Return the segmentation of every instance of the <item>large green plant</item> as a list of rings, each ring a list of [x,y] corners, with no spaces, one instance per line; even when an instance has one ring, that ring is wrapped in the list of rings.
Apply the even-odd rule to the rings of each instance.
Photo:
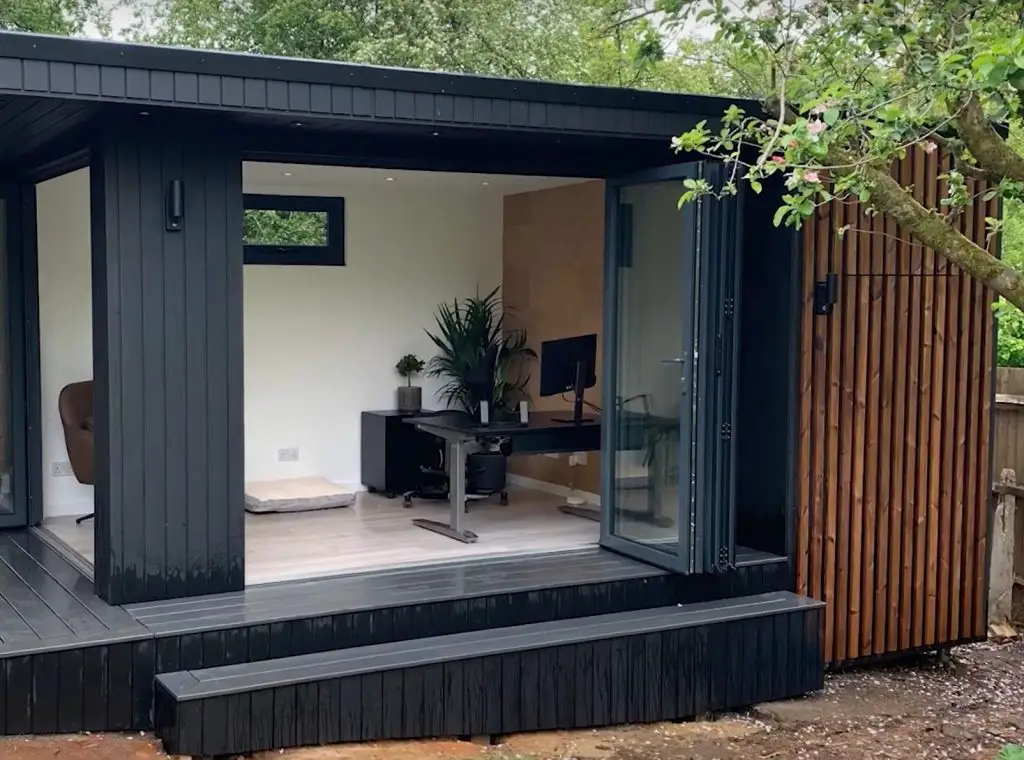
[[[529,378],[524,366],[537,355],[527,344],[526,330],[506,328],[504,306],[499,294],[499,287],[487,294],[440,304],[436,316],[436,332],[426,331],[439,353],[428,361],[427,374],[432,377],[445,378],[445,382],[439,392],[440,399],[449,406],[473,414],[477,413],[478,403],[471,392],[468,380],[471,373],[478,369],[492,345],[497,347],[497,358],[493,380],[493,406],[495,413],[511,410],[526,394],[525,388]]]

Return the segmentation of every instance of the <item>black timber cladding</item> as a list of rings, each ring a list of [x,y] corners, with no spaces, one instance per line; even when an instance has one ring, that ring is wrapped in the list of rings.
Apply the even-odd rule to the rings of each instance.
[[[211,135],[191,139],[126,129],[106,131],[92,152],[93,313],[96,444],[96,584],[100,595],[112,604],[241,589],[244,585],[244,503],[242,392],[242,182],[240,157],[228,142]],[[164,217],[166,188],[173,179],[184,183],[184,230],[167,232]]]
[[[20,94],[71,99],[274,114],[290,118],[339,118],[374,121],[504,128],[664,138],[682,132],[702,117],[717,118],[734,99],[647,92],[625,89],[525,81],[338,63],[7,33],[0,33],[0,94]]]
[[[169,752],[213,756],[343,741],[500,734],[670,720],[802,694],[822,687],[821,604],[785,592],[709,603],[688,608],[670,607],[469,633],[192,672],[178,672],[158,677],[154,711],[157,732]]]
[[[379,574],[277,584],[199,599],[156,602],[122,607],[106,605],[79,571],[31,533],[20,531],[2,535],[32,556],[43,572],[26,574],[32,585],[10,577],[0,582],[0,595],[17,613],[0,615],[0,625],[12,626],[16,620],[43,621],[34,634],[22,632],[0,648],[0,735],[82,730],[149,730],[155,673],[220,666],[476,630],[758,593],[789,588],[793,580],[787,562],[750,566],[724,576],[684,579],[599,549],[567,555],[465,563],[426,571],[420,568]],[[100,613],[110,631],[80,629],[83,605]],[[57,579],[63,593],[45,578]]]

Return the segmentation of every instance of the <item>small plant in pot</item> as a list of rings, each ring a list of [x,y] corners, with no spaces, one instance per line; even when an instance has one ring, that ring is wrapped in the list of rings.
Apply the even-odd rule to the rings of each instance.
[[[473,391],[472,377],[484,362],[489,351],[496,351],[497,357],[492,380],[490,416],[492,420],[517,419],[519,401],[528,397],[525,389],[530,376],[525,369],[537,354],[527,344],[527,335],[525,329],[508,327],[499,287],[487,294],[441,304],[436,315],[436,331],[427,333],[439,352],[427,363],[427,375],[445,380],[438,394],[440,400],[450,408],[458,409],[474,416],[479,414],[480,404]],[[506,458],[499,450],[497,437],[489,450],[469,457],[470,490],[478,493],[504,490]]]
[[[425,362],[413,354],[406,354],[396,363],[396,371],[407,383],[403,386],[399,386],[397,390],[397,409],[402,412],[408,412],[415,413],[420,411],[422,407],[422,387],[412,385],[413,378],[424,370]]]

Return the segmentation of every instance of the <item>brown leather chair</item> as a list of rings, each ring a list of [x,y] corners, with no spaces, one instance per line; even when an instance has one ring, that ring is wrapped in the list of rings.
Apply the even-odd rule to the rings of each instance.
[[[77,480],[83,484],[94,485],[94,445],[93,422],[93,380],[71,383],[64,387],[59,394],[58,403],[59,412],[64,432],[67,450],[71,467]],[[79,523],[94,516],[94,512],[75,520]]]

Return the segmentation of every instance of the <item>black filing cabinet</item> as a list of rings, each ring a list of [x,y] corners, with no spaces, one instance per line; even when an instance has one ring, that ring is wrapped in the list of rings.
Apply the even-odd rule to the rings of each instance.
[[[443,464],[443,442],[434,436],[419,430],[415,426],[403,422],[406,418],[431,414],[426,411],[413,414],[391,410],[377,411],[363,411],[361,417],[361,482],[369,491],[386,494],[390,498],[416,488],[419,483],[421,466],[436,469]]]

